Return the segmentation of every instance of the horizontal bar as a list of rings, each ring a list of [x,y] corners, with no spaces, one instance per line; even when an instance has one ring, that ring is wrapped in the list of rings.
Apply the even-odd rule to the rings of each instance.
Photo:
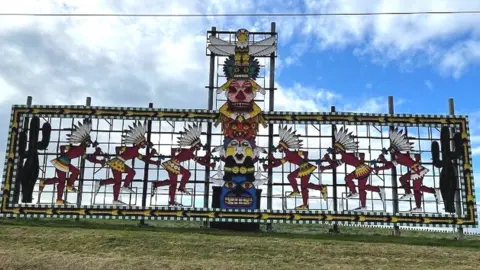
[[[471,222],[455,215],[425,214],[421,216],[415,215],[408,215],[400,213],[394,215],[380,212],[328,211],[316,210],[306,211],[284,210],[246,210],[207,208],[151,207],[142,208],[140,207],[118,207],[110,206],[78,207],[51,207],[48,205],[14,205],[3,210],[3,214],[9,214],[13,216],[37,215],[48,216],[61,216],[68,215],[88,217],[113,218],[135,217],[137,218],[146,217],[154,219],[172,218],[178,220],[190,220],[193,218],[205,218],[210,221],[229,219],[229,221],[244,222],[260,222],[279,221],[289,223],[332,223],[337,222],[371,224],[392,224],[408,226],[422,225],[425,226],[436,226],[443,225],[452,226],[461,224],[466,225],[470,224]]]
[[[147,119],[159,118],[157,119],[203,120],[214,121],[219,115],[219,110],[185,109],[151,108],[133,107],[116,107],[82,106],[78,105],[74,106],[56,106],[40,105],[28,107],[25,105],[13,105],[14,112],[35,115],[52,117],[52,115],[57,116],[69,116],[73,115],[92,116],[96,116],[99,118],[113,118],[111,117],[124,118],[133,117]],[[394,123],[425,124],[423,123],[448,124],[457,124],[469,118],[465,115],[449,115],[399,114],[392,115],[388,114],[359,113],[347,112],[302,112],[280,111],[275,111],[271,112],[263,112],[262,115],[268,122],[295,122],[300,123],[300,121],[317,123],[324,122],[331,124],[332,122],[376,123],[382,123],[386,125]]]

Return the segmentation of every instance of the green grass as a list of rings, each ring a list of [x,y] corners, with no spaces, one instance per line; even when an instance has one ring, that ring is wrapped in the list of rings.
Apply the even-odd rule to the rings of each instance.
[[[390,235],[390,230],[352,227],[340,227],[341,234],[328,234],[329,226],[307,225],[275,225],[275,232],[239,232],[201,228],[201,224],[193,222],[148,222],[150,226],[140,228],[135,221],[108,220],[0,220],[0,269],[250,269],[254,268],[275,269],[317,269],[321,268],[336,269],[403,269],[407,267],[411,269],[477,269],[480,251],[480,237],[468,236],[462,241],[453,240],[453,234],[410,231],[403,231],[400,237]]]

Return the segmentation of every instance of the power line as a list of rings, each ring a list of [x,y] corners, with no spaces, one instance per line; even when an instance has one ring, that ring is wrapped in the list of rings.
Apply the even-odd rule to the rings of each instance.
[[[243,13],[221,14],[126,14],[104,13],[0,13],[0,16],[24,16],[47,17],[304,17],[327,16],[368,16],[391,15],[395,16],[402,15],[437,15],[460,14],[480,14],[480,10],[469,10],[467,11],[430,11],[408,12],[368,12],[346,13]]]

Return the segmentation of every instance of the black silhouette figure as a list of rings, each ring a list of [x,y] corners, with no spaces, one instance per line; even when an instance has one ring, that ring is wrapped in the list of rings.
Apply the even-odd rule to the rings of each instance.
[[[37,117],[32,117],[28,131],[27,129],[30,120],[26,117],[24,121],[23,130],[19,135],[19,152],[20,160],[18,170],[18,175],[17,180],[21,186],[22,194],[22,203],[31,203],[33,198],[32,197],[33,189],[38,177],[40,168],[38,150],[46,150],[49,144],[51,131],[51,125],[46,121],[40,130],[40,119]],[[42,138],[39,142],[39,135],[41,129],[42,133]],[[28,142],[28,150],[27,147],[27,140]],[[28,139],[27,137],[27,133],[28,132]]]
[[[440,149],[438,141],[433,141],[431,146],[433,165],[436,167],[441,169],[440,176],[440,188],[446,212],[455,213],[455,193],[457,189],[457,170],[455,161],[463,157],[462,146],[462,138],[460,133],[454,133],[453,137],[454,145],[454,149],[451,149],[451,140],[449,127],[445,126],[441,128],[440,141],[442,158],[440,161]]]

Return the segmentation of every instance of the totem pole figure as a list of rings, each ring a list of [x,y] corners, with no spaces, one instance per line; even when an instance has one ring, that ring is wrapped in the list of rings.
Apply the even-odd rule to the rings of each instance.
[[[453,137],[454,145],[454,150],[451,150],[451,140],[449,128],[445,126],[441,128],[440,142],[441,144],[441,153],[442,157],[440,160],[440,147],[438,141],[433,141],[431,146],[433,165],[441,170],[440,175],[440,189],[444,204],[445,211],[451,213],[455,213],[455,193],[457,189],[457,170],[454,161],[455,161],[463,157],[462,146],[462,138],[460,133],[455,133]]]
[[[143,155],[139,153],[139,150],[148,147],[146,145],[153,146],[152,142],[147,142],[145,135],[147,132],[145,124],[142,125],[138,120],[133,126],[129,126],[129,128],[122,137],[122,144],[125,146],[115,147],[116,157],[107,161],[106,165],[110,167],[113,175],[113,177],[101,181],[97,181],[95,185],[95,195],[97,195],[101,187],[104,186],[113,184],[113,204],[118,205],[124,205],[125,203],[119,200],[120,191],[127,193],[134,193],[134,191],[129,187],[136,173],[134,169],[126,165],[126,161],[131,160],[136,158],[149,164],[160,166],[160,160],[155,161],[151,158],[157,155],[156,149],[152,148],[148,155]],[[123,174],[127,174],[123,185],[121,188],[122,176]],[[127,147],[126,145],[133,145]]]
[[[32,196],[33,190],[39,174],[40,169],[38,153],[39,150],[46,150],[49,144],[51,132],[51,125],[47,122],[44,123],[40,129],[40,119],[37,117],[32,117],[28,132],[28,140],[27,137],[27,128],[29,121],[28,117],[24,119],[23,131],[19,135],[19,155],[20,159],[19,164],[19,169],[17,181],[20,181],[22,193],[22,203],[31,203],[33,199]],[[42,140],[38,142],[40,130],[43,132],[42,133]],[[28,150],[27,147],[27,139],[28,141]]]
[[[345,163],[346,164],[355,167],[355,170],[347,175],[345,179],[346,184],[350,191],[346,198],[348,199],[359,197],[360,202],[360,206],[353,211],[366,211],[366,199],[367,201],[366,191],[370,191],[378,193],[383,203],[385,199],[385,188],[378,186],[373,186],[368,183],[368,179],[374,169],[365,163],[365,153],[357,153],[358,147],[358,142],[355,142],[352,132],[348,134],[348,130],[343,128],[336,132],[334,136],[335,142],[333,149],[328,147],[327,151],[331,154],[335,153],[341,155],[340,160],[333,161],[327,153],[322,159],[317,162],[319,165],[323,162],[327,162],[329,166],[320,166],[319,169],[322,173],[325,170],[335,168]],[[358,180],[359,193],[357,193],[355,183],[353,182],[354,178]]]
[[[264,164],[263,167],[265,171],[269,168],[277,167],[289,162],[298,166],[298,168],[287,176],[289,182],[293,189],[293,191],[286,197],[295,197],[300,195],[296,179],[297,178],[301,178],[301,188],[303,203],[303,205],[297,207],[296,210],[301,210],[308,209],[309,189],[321,190],[323,199],[327,200],[327,187],[321,184],[314,184],[309,182],[311,175],[317,168],[316,166],[308,162],[308,152],[299,150],[302,145],[301,141],[295,131],[286,127],[280,127],[279,132],[280,142],[276,148],[281,152],[285,154],[284,158],[280,159],[275,159],[272,153],[269,154],[269,164]],[[293,151],[289,149],[295,149]]]
[[[418,212],[422,212],[421,201],[423,192],[431,193],[435,195],[437,203],[440,198],[440,190],[429,187],[423,185],[423,179],[429,170],[421,165],[420,160],[421,158],[419,153],[414,155],[415,160],[411,157],[410,152],[413,148],[413,143],[409,142],[407,136],[397,128],[389,132],[390,144],[388,149],[382,149],[382,153],[377,160],[379,162],[384,163],[384,166],[376,167],[374,169],[377,173],[382,170],[390,169],[397,165],[401,165],[409,168],[409,172],[401,176],[399,180],[406,193],[399,200],[407,200],[413,198],[414,196],[416,207],[409,211],[415,213]],[[390,152],[392,156],[392,161],[387,161],[384,155]],[[413,195],[411,191],[410,180],[413,180]]]
[[[224,63],[223,71],[227,80],[217,91],[217,95],[225,90],[227,101],[219,110],[220,116],[215,124],[217,127],[220,123],[224,137],[224,144],[215,150],[220,151],[221,160],[225,162],[225,168],[223,172],[218,168],[217,178],[212,178],[213,181],[221,186],[219,198],[221,208],[251,209],[258,209],[257,198],[262,190],[256,189],[266,181],[259,170],[255,175],[255,167],[260,153],[265,151],[256,146],[255,138],[260,126],[267,127],[266,123],[263,117],[261,108],[253,101],[258,93],[265,95],[265,90],[255,81],[260,71],[260,64],[256,56],[267,56],[276,51],[276,35],[257,42],[251,42],[249,31],[241,29],[236,32],[236,42],[225,41],[213,36],[209,37],[210,44],[207,48],[218,56],[228,56]]]
[[[177,190],[185,194],[191,194],[186,191],[185,187],[191,176],[190,171],[181,166],[181,163],[189,160],[193,160],[203,166],[210,166],[211,168],[215,168],[215,162],[211,163],[210,162],[211,153],[209,152],[203,157],[198,157],[196,153],[204,147],[200,139],[201,133],[201,125],[194,125],[193,126],[189,125],[178,139],[179,148],[172,148],[171,153],[172,158],[169,160],[162,163],[162,167],[168,172],[168,179],[161,181],[154,181],[152,184],[152,189],[151,196],[156,195],[157,188],[160,187],[169,185],[169,206],[183,206],[175,200],[178,178],[179,174],[181,177],[180,184]]]
[[[213,151],[219,151],[221,160],[226,164],[222,173],[220,165],[215,178],[212,178],[213,182],[221,187],[220,198],[220,208],[225,209],[234,209],[238,208],[245,209],[256,209],[257,203],[257,187],[265,183],[266,179],[259,169],[255,174],[255,164],[258,161],[260,153],[266,153],[265,149],[255,146],[255,141],[250,139],[240,138],[233,139],[225,138],[223,146],[216,147]]]
[[[266,124],[263,118],[261,108],[254,101],[257,91],[265,95],[265,91],[260,85],[255,82],[260,70],[260,65],[258,60],[254,56],[267,56],[276,51],[276,38],[275,36],[253,43],[249,41],[249,32],[244,29],[239,29],[236,35],[237,41],[234,45],[227,41],[222,40],[213,36],[209,36],[210,44],[207,48],[218,56],[228,56],[224,64],[223,71],[227,80],[217,91],[217,93],[226,92],[227,102],[219,109],[220,116],[216,124],[222,123],[222,129],[226,137],[233,138],[237,138],[241,137],[250,138],[254,137],[258,131],[259,123],[266,127]]]
[[[63,194],[66,186],[67,191],[76,193],[79,191],[73,186],[79,175],[80,170],[72,164],[72,160],[78,158],[84,158],[93,163],[104,164],[105,160],[98,160],[94,154],[86,154],[87,148],[91,146],[95,147],[99,144],[92,142],[90,135],[92,128],[91,120],[85,118],[82,123],[78,121],[78,125],[74,125],[74,129],[71,134],[67,134],[67,140],[70,144],[60,146],[60,156],[50,162],[55,166],[56,177],[44,179],[40,179],[38,200],[40,201],[41,195],[46,185],[50,185],[57,184],[57,194],[56,205],[63,205],[66,203],[63,199]],[[70,173],[70,177],[66,180],[68,173]],[[96,152],[101,152],[101,149],[97,149]]]

